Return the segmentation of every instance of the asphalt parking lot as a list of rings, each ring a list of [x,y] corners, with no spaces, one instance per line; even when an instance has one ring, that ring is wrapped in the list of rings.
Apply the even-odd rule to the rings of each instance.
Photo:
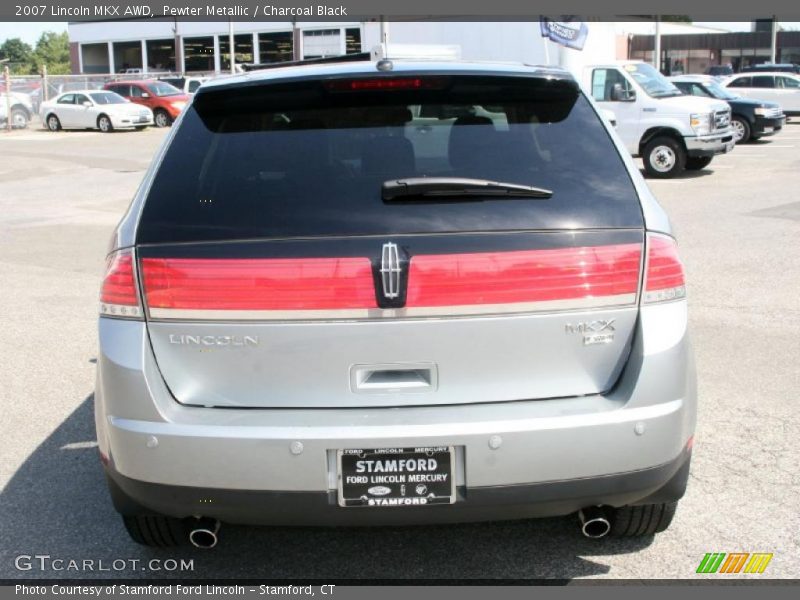
[[[109,501],[97,455],[92,412],[97,300],[108,240],[165,132],[158,130],[110,134],[30,130],[0,135],[0,314],[3,335],[0,396],[3,430],[0,440],[0,578],[57,577],[182,577],[449,579],[492,578],[694,578],[697,565],[706,552],[772,552],[774,557],[763,577],[800,578],[800,420],[797,416],[800,382],[800,123],[797,119],[777,138],[737,147],[732,154],[715,159],[709,169],[667,181],[651,181],[652,188],[673,219],[687,268],[689,297],[701,401],[689,489],[671,529],[657,538],[588,540],[582,537],[575,518],[438,527],[375,529],[311,529],[223,527],[220,546],[212,551],[146,549],[131,543]],[[103,560],[106,566],[119,559],[194,558],[194,571],[180,573],[126,568],[120,571],[17,570],[16,556],[37,554],[68,560]]]

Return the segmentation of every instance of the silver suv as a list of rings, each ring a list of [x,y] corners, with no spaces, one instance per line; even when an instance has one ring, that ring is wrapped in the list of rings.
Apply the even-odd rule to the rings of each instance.
[[[101,295],[96,413],[99,448],[114,503],[134,541],[163,547],[189,538],[196,546],[215,546],[220,522],[275,525],[358,525],[440,523],[578,514],[584,535],[651,535],[668,527],[686,486],[695,423],[696,387],[687,327],[684,273],[668,220],[611,127],[567,72],[547,67],[394,61],[344,63],[269,69],[203,84],[161,148],[114,236]]]

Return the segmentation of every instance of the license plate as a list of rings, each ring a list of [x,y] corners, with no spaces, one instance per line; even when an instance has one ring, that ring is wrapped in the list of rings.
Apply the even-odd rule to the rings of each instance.
[[[359,449],[338,450],[337,454],[338,482],[338,504],[343,507],[408,507],[455,503],[454,456],[453,447],[414,447],[409,448]]]
[[[773,127],[764,127],[763,131],[765,132],[763,133],[771,133],[775,130],[774,129]]]

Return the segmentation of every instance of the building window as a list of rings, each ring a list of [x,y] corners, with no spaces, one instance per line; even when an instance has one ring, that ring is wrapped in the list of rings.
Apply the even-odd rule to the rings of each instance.
[[[173,72],[176,70],[175,51],[175,39],[160,39],[158,40],[150,40],[146,41],[147,58],[147,66],[149,71],[162,71]]]
[[[800,64],[800,47],[787,47],[785,48],[781,48],[780,53],[780,57],[779,62],[783,63],[787,63]]]
[[[108,45],[105,43],[100,43],[96,44],[85,44],[81,45],[82,73],[88,74],[97,73],[109,73],[109,62]]]
[[[293,35],[291,31],[259,33],[259,62],[263,64],[279,62],[284,62],[293,60]]]
[[[361,35],[361,30],[358,28],[347,28],[345,34],[346,54],[356,54],[362,52]]]
[[[236,64],[249,63],[253,63],[253,39],[251,34],[239,34],[234,36],[234,56]],[[230,71],[230,55],[229,44],[230,37],[227,35],[219,35],[220,65],[223,71]]]
[[[184,63],[186,72],[197,71],[204,71],[202,72],[214,71],[214,40],[211,36],[207,37],[184,38]]]
[[[138,70],[140,73],[143,67],[140,41],[134,41],[130,42],[113,42],[114,67],[117,73],[123,73]]]

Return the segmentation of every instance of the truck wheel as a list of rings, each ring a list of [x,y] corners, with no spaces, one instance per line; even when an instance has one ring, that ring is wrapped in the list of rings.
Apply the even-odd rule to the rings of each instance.
[[[731,120],[731,124],[735,143],[745,143],[751,139],[751,128],[748,122],[744,119],[738,116],[734,116]]]
[[[29,120],[28,113],[24,109],[16,108],[12,108],[11,113],[11,117],[12,127],[15,129],[22,129],[27,128]]]
[[[134,516],[122,516],[124,525],[132,540],[137,543],[145,546],[166,548],[180,545],[186,539],[187,533],[183,521],[175,518],[158,515],[136,515]]]
[[[630,537],[652,535],[665,531],[670,525],[676,512],[678,501],[665,503],[636,506],[628,506],[615,509],[611,517],[611,527],[610,534],[619,537]]]
[[[708,166],[711,162],[713,157],[688,157],[686,161],[686,169],[694,171],[703,169]]]
[[[656,137],[646,144],[643,151],[643,159],[645,170],[650,177],[661,178],[668,178],[675,177],[683,171],[686,163],[686,152],[681,143],[670,137]]]

